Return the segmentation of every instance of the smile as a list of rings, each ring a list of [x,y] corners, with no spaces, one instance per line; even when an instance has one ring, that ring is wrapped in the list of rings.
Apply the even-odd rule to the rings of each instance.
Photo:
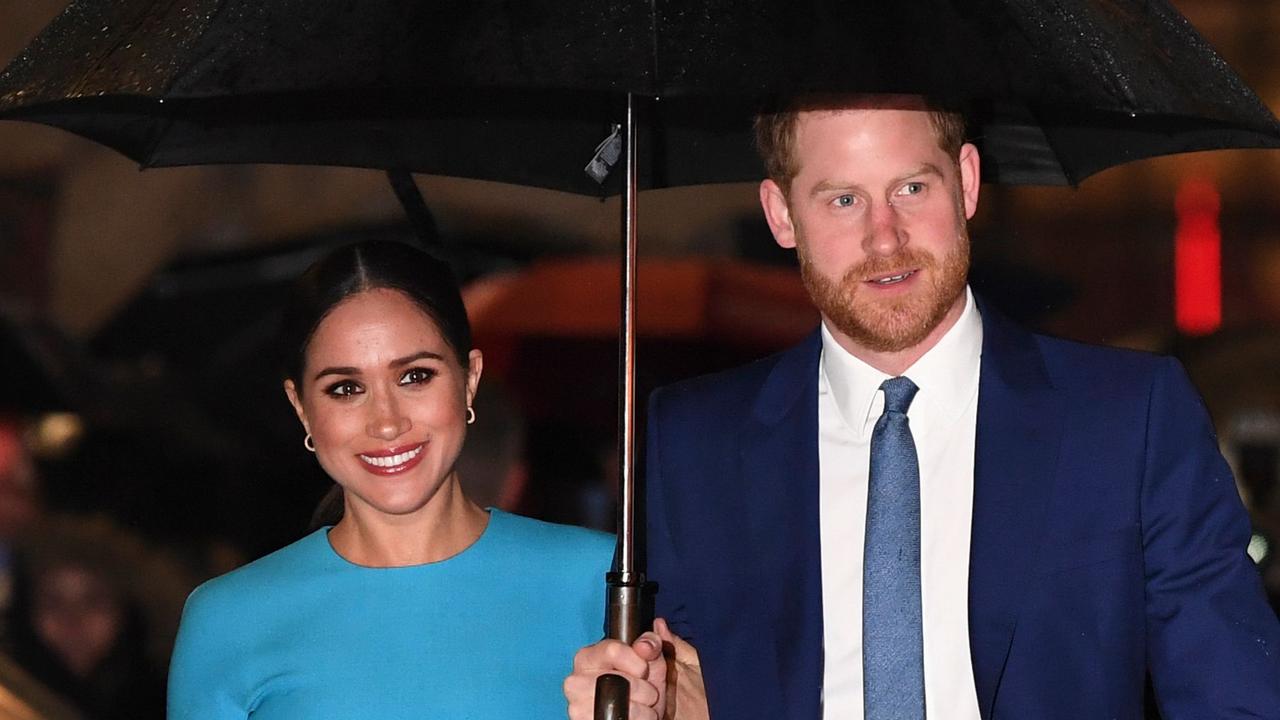
[[[410,449],[386,455],[375,455],[359,454],[358,456],[363,462],[382,473],[389,473],[402,471],[412,466],[421,455],[425,445],[420,444]]]
[[[910,277],[915,274],[915,270],[904,272],[904,273],[871,280],[869,282],[879,285],[891,285],[902,281]]]

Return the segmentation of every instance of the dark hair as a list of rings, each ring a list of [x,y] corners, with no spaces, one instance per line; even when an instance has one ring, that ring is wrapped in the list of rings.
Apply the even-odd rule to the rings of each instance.
[[[365,291],[382,288],[402,292],[434,321],[463,368],[468,368],[471,337],[470,325],[455,276],[447,263],[409,245],[387,241],[367,241],[338,248],[310,266],[293,284],[284,316],[281,339],[284,378],[295,380],[296,391],[301,393],[307,348],[316,330],[325,317],[344,300]]]

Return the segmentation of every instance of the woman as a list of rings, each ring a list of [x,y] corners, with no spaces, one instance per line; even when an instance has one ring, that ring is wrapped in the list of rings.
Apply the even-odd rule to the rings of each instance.
[[[313,266],[297,282],[283,333],[291,353],[283,388],[306,432],[304,443],[343,492],[343,515],[335,524],[197,589],[187,602],[170,671],[169,716],[171,720],[345,718],[551,718],[565,714],[560,688],[577,648],[601,636],[604,599],[601,579],[614,551],[610,536],[577,528],[547,524],[475,505],[462,493],[455,469],[482,371],[482,353],[471,348],[469,326],[457,286],[446,265],[406,245],[367,242],[336,251]]]

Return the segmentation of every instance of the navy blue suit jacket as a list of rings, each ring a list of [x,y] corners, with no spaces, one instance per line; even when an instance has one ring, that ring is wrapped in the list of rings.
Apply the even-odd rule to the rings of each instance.
[[[1255,568],[1245,552],[1251,529],[1202,403],[1176,360],[1031,335],[984,307],[969,585],[970,651],[982,718],[1045,720],[1141,719],[1148,667],[1165,719],[1280,718],[1280,624],[1266,603]],[[650,401],[647,467],[649,575],[658,582],[657,611],[699,649],[713,719],[820,719],[823,632],[818,510],[817,378],[821,344],[817,331],[798,347],[750,365],[657,390]]]

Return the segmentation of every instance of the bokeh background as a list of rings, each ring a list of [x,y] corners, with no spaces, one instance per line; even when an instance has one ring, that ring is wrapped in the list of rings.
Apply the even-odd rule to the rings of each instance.
[[[380,171],[276,166],[199,167],[142,171],[120,155],[59,130],[0,121],[0,464],[0,605],[8,606],[6,640],[13,660],[94,717],[159,717],[155,703],[178,609],[191,586],[301,537],[329,483],[313,462],[281,390],[272,344],[277,305],[286,282],[329,247],[363,238],[413,239],[398,201]],[[1186,364],[1206,399],[1257,529],[1252,550],[1274,599],[1280,599],[1280,567],[1269,546],[1280,526],[1280,151],[1222,151],[1146,161],[1105,171],[1075,188],[984,187],[974,235],[974,285],[1011,315],[1038,329],[1075,339],[1174,354]],[[612,524],[616,458],[618,202],[453,178],[417,177],[447,253],[462,279],[487,370],[463,464],[463,479],[482,502],[554,520],[604,527]],[[754,184],[648,191],[640,197],[640,390],[770,353],[800,338],[817,321],[795,277],[792,256],[775,248],[758,211]],[[1274,111],[1280,104],[1280,2],[1269,0],[1172,0]],[[0,62],[14,56],[65,4],[60,0],[0,0]],[[41,619],[56,630],[36,634],[28,625]],[[12,662],[0,657],[0,679]]]

